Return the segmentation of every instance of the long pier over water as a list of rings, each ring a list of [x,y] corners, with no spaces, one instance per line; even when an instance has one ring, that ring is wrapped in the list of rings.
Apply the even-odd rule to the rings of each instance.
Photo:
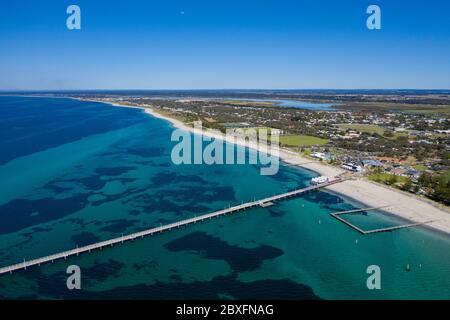
[[[71,256],[77,256],[82,253],[90,252],[97,249],[101,249],[105,247],[111,247],[118,244],[134,240],[134,239],[141,238],[173,229],[192,224],[224,215],[233,213],[259,206],[264,207],[264,205],[275,201],[297,196],[304,193],[322,188],[344,181],[345,179],[337,178],[327,182],[315,185],[266,198],[245,203],[207,214],[202,215],[187,219],[138,232],[112,239],[77,248],[47,256],[23,262],[6,267],[0,268],[0,274],[11,273],[15,271],[35,266],[61,259],[66,259]]]

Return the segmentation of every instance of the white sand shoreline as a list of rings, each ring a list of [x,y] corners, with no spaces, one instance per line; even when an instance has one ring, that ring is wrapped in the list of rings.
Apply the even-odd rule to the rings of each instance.
[[[419,223],[433,221],[425,226],[431,229],[435,230],[450,236],[450,211],[445,207],[440,208],[438,204],[419,198],[414,195],[406,193],[360,178],[329,186],[325,188],[332,192],[359,203],[363,204],[368,207],[374,207],[389,206],[382,210],[404,220]],[[342,169],[304,158],[297,154],[280,148],[278,151],[280,160],[288,164],[294,165],[314,172],[321,175],[333,177],[346,171]],[[265,152],[257,145],[246,144],[244,141],[225,139],[222,134],[207,131],[199,132],[188,126],[179,120],[162,115],[149,108],[134,106],[122,105],[115,103],[108,103],[118,107],[137,108],[152,116],[169,122],[176,128],[217,139],[224,140],[229,143],[234,143],[242,145],[246,145],[250,148]]]

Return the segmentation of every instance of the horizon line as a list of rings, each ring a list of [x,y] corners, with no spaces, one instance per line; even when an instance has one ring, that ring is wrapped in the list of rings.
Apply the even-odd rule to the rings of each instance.
[[[170,89],[166,88],[162,89],[150,89],[134,88],[132,89],[0,89],[0,93],[8,93],[12,92],[16,93],[25,92],[23,93],[36,92],[85,92],[89,91],[93,92],[104,91],[116,92],[123,91],[198,91],[395,91],[450,91],[450,88],[214,88],[176,89]]]

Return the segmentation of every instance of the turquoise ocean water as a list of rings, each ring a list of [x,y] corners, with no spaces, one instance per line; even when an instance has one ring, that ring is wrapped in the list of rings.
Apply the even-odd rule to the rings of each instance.
[[[278,203],[273,207],[255,209],[80,256],[7,275],[0,276],[0,298],[107,299],[153,298],[164,299],[225,298],[348,299],[450,299],[450,237],[421,228],[400,230],[390,233],[362,236],[329,216],[331,212],[355,208],[359,205],[342,197],[321,191]],[[147,115],[138,109],[120,108],[103,104],[62,99],[17,97],[0,97],[0,266],[7,265],[84,245],[220,209],[226,206],[283,192],[307,184],[314,173],[282,164],[276,176],[261,176],[258,165],[174,165],[170,160],[172,127],[166,122]],[[401,221],[372,211],[367,215],[348,217],[365,228],[393,225]],[[80,265],[82,272],[82,290],[69,291],[66,287],[66,267],[73,264]],[[381,267],[381,290],[368,290],[366,269],[370,264]],[[410,271],[404,269],[409,263]]]

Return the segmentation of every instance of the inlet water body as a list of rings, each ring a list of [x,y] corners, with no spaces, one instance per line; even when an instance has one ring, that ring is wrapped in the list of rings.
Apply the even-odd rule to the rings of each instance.
[[[225,100],[251,101],[258,102],[272,102],[275,106],[284,107],[303,109],[321,111],[330,111],[335,110],[334,106],[337,104],[325,103],[319,103],[296,100],[276,99],[261,99],[239,98],[231,98]]]
[[[272,102],[276,106],[302,109],[320,111],[332,111],[336,109],[334,107],[338,104],[326,103],[321,103],[302,101],[298,100],[280,99],[268,99],[246,98],[217,98],[213,97],[211,98],[197,97],[193,95],[193,96],[182,97],[178,96],[161,96],[151,98],[153,99],[160,99],[177,100],[184,99],[203,100],[207,101],[214,100],[240,101],[259,102]]]
[[[362,236],[329,216],[331,212],[349,210],[359,205],[339,196],[321,191],[282,202],[270,207],[255,209],[95,252],[18,272],[0,277],[0,299],[28,298],[107,299],[141,298],[164,299],[208,298],[365,299],[450,299],[450,238],[422,228],[404,230],[371,236]],[[261,176],[258,165],[211,166],[205,165],[173,165],[170,160],[172,126],[165,121],[151,117],[138,109],[114,107],[106,104],[62,99],[13,97],[0,97],[0,191],[0,265],[4,266],[93,243],[216,210],[255,198],[262,198],[307,185],[315,173],[283,164],[276,176]],[[400,222],[392,217],[371,213],[367,216],[352,217],[354,223],[367,227],[387,226]],[[66,287],[66,268],[74,263],[82,269],[82,291],[69,291]],[[367,267],[374,264],[381,267],[382,290],[367,290]],[[256,156],[252,150],[248,156]]]

